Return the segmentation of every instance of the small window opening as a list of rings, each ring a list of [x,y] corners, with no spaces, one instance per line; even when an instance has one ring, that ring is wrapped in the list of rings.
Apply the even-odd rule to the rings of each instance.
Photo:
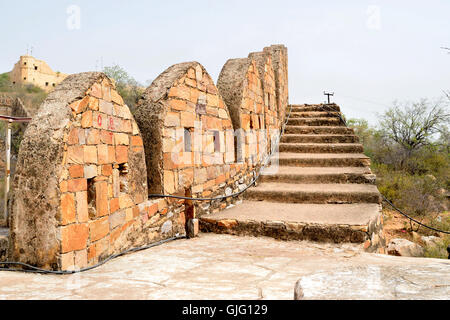
[[[192,150],[191,132],[190,131],[188,128],[184,128],[184,151],[187,152],[191,152]]]
[[[24,62],[24,65],[27,65],[27,62]]]
[[[250,113],[250,130],[253,130],[254,128],[254,120],[252,115]]]
[[[24,81],[25,80],[28,78],[24,77]]]
[[[48,86],[50,84],[47,82],[46,81],[45,86]]]
[[[36,66],[34,66],[34,70],[38,70],[38,67]]]
[[[52,86],[55,87],[55,83],[53,83]]]
[[[214,131],[214,137],[213,135],[214,145],[214,151],[216,152],[220,152],[220,135],[219,131]]]
[[[88,179],[87,180],[87,197],[88,209],[88,213],[90,218],[94,218],[96,215],[96,191],[95,187],[94,178],[90,178]]]
[[[128,184],[128,174],[129,172],[128,167],[128,163],[122,163],[124,164],[119,164],[119,174],[120,192],[122,193],[126,193],[129,191]]]

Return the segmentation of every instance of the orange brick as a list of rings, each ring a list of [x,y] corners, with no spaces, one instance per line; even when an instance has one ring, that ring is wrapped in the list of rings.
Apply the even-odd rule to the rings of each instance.
[[[101,99],[102,97],[102,88],[100,83],[95,83],[90,89],[90,90],[89,94],[94,97],[97,98]]]
[[[70,179],[72,180],[68,180],[68,191],[71,192],[86,191],[87,189],[87,180],[85,179]]]
[[[195,71],[193,68],[190,68],[187,73],[187,76],[190,78],[194,79],[196,78]]]
[[[83,128],[87,128],[92,126],[93,115],[92,114],[92,110],[88,110],[82,114],[81,125]]]
[[[69,174],[71,178],[82,178],[84,175],[84,167],[81,165],[74,165],[69,168]]]
[[[186,110],[187,105],[186,101],[181,100],[177,99],[172,99],[170,100],[169,101],[169,105],[172,109],[177,110],[183,111]]]
[[[192,112],[181,112],[181,121],[180,125],[183,127],[194,127],[194,123],[196,119],[196,114]]]
[[[89,223],[89,227],[90,241],[93,242],[103,238],[109,233],[109,224],[108,217],[105,217],[98,219]]]
[[[104,130],[102,130],[101,133],[101,142],[107,144],[111,145],[113,144],[113,140],[114,134],[111,132]]]
[[[99,110],[99,100],[96,98],[91,97],[90,101],[89,102],[88,108],[92,110],[97,111]]]
[[[132,136],[131,139],[131,145],[134,146],[143,146],[143,141],[141,137],[139,136]]]
[[[107,164],[109,161],[108,150],[108,146],[106,145],[99,145],[98,148],[98,164]]]
[[[72,225],[65,226],[61,228],[61,235],[62,253],[78,250],[82,250],[82,249],[86,248],[88,236],[89,236],[89,227],[85,224],[70,224]]]
[[[96,246],[94,245],[90,245],[92,246],[89,246],[87,250],[88,250],[87,256],[88,260],[89,261],[95,258],[96,256]]]
[[[122,97],[118,94],[116,90],[112,89],[111,90],[111,100],[116,103],[120,105],[123,105],[124,103]]]
[[[115,145],[129,145],[129,138],[128,134],[122,133],[114,133],[114,137]]]
[[[185,79],[185,84],[191,87],[197,87],[197,83],[196,80],[188,78]]]
[[[134,203],[130,196],[131,195],[125,194],[121,194],[119,197],[119,203],[120,209],[126,208],[130,207],[134,205]]]
[[[109,214],[108,203],[108,185],[106,181],[99,181],[101,182],[96,182],[95,186],[96,194],[96,207],[97,215],[100,216],[104,216]]]
[[[168,127],[176,127],[180,126],[180,116],[178,112],[168,112],[165,117],[164,120],[164,125]]]
[[[117,228],[111,232],[109,242],[110,240],[110,244],[112,244],[117,240],[120,235],[122,231],[122,229],[121,228]]]
[[[152,204],[148,209],[148,216],[150,217],[157,213],[158,211],[158,204],[156,203]]]
[[[75,211],[75,204],[74,195],[71,193],[66,193],[61,196],[61,213],[62,225],[66,225],[75,222],[76,218]]]
[[[163,153],[163,158],[164,168],[167,169],[176,169],[182,167],[182,162],[178,153],[168,152],[167,153]]]
[[[168,95],[170,97],[174,97],[182,99],[189,100],[190,96],[190,91],[188,87],[182,86],[177,86],[179,87],[174,87],[170,88]]]
[[[226,181],[225,174],[223,174],[219,176],[215,179],[215,183],[218,184],[222,183]]]
[[[108,146],[108,163],[112,163],[116,162],[116,158],[115,151],[116,150],[114,146]]]
[[[67,192],[68,190],[68,182],[66,181],[62,181],[60,184],[60,192],[63,193]]]
[[[109,203],[110,203],[110,213],[113,213],[120,209],[119,202],[119,198],[112,198]]]
[[[86,96],[83,99],[79,100],[76,101],[71,104],[70,105],[71,109],[77,114],[83,112],[86,108],[89,102],[90,97]]]
[[[115,151],[116,161],[118,163],[124,163],[128,162],[128,147],[126,146],[116,146],[116,153]]]

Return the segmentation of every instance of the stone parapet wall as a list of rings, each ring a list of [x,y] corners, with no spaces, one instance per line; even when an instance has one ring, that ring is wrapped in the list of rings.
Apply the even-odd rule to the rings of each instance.
[[[275,95],[287,88],[287,83],[277,84],[277,79],[287,80],[284,68],[281,73],[271,64],[275,59],[285,68],[284,51],[279,49],[262,54],[263,60],[250,58],[238,59],[235,67],[228,69],[228,61],[222,73],[234,76],[225,81],[220,80],[218,89],[203,66],[197,62],[180,63],[170,67],[154,80],[138,101],[134,115],[126,106],[111,80],[102,73],[94,72],[70,75],[50,93],[27,128],[21,145],[9,209],[10,221],[9,259],[55,270],[67,270],[92,266],[112,255],[130,248],[185,234],[187,222],[197,216],[204,216],[234,205],[241,200],[240,196],[208,201],[194,201],[170,198],[161,195],[174,195],[198,198],[211,198],[240,192],[252,181],[269,151],[266,136],[270,136],[269,128],[279,134],[282,121],[277,101],[287,102],[287,95],[281,99]]]

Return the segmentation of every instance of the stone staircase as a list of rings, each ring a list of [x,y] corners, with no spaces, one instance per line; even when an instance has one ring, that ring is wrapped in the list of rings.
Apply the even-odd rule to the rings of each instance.
[[[370,159],[363,154],[363,148],[353,130],[345,126],[339,117],[340,111],[339,105],[293,105],[289,119],[279,145],[279,152],[272,158],[272,165],[263,171],[257,186],[247,190],[242,204],[212,215],[203,216],[200,221],[202,231],[256,236],[263,235],[283,239],[364,243],[365,250],[382,252],[385,244],[382,234],[381,198],[375,183],[375,178],[370,169]]]

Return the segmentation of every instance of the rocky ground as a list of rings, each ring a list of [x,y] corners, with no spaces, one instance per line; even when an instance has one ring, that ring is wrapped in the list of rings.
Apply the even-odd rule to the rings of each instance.
[[[295,283],[299,282],[305,299],[450,299],[450,260],[401,257],[364,253],[360,245],[342,244],[323,244],[304,241],[282,241],[264,237],[259,238],[212,234],[201,234],[197,239],[179,240],[115,259],[96,269],[79,274],[62,276],[9,272],[0,271],[0,299],[293,299]]]

